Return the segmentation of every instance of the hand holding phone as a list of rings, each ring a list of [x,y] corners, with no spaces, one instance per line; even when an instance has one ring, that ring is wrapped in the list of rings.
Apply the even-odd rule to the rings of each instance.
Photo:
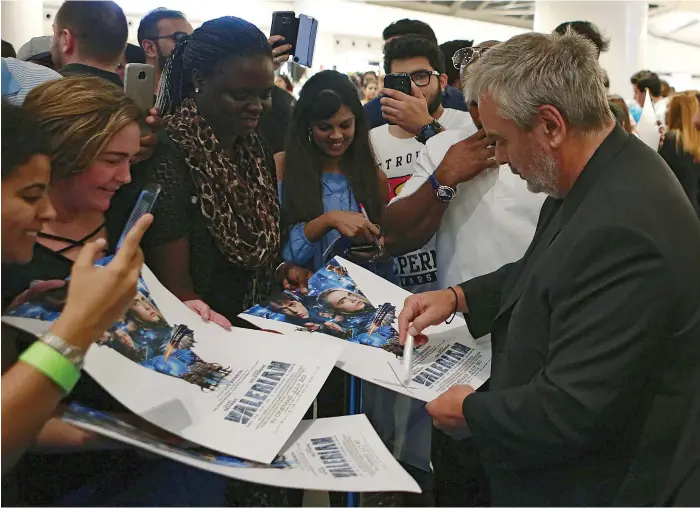
[[[276,56],[280,56],[286,54],[294,54],[299,26],[299,20],[297,19],[294,11],[277,11],[273,13],[270,34],[270,40],[276,36],[280,36],[284,39],[276,39],[272,44],[273,50],[283,45],[291,45],[288,51],[277,53]]]
[[[158,196],[161,190],[161,186],[157,184],[148,184],[142,191],[121,235],[115,250],[119,250],[126,238],[129,232],[141,217],[146,214],[151,212]]]
[[[348,211],[332,211],[327,213],[327,216],[330,228],[335,229],[344,237],[352,239],[365,243],[374,243],[377,237],[381,234],[379,229],[368,220],[361,213]]]
[[[125,66],[124,81],[124,92],[127,97],[131,98],[146,117],[154,106],[155,98],[155,71],[153,66],[148,64],[129,63]],[[151,133],[151,128],[144,121],[141,125],[142,133]]]
[[[307,67],[311,67],[312,65],[315,47],[315,42],[317,33],[318,21],[312,17],[302,14],[297,18],[294,11],[277,11],[273,13],[272,22],[270,33],[271,39],[275,39],[272,46],[274,54],[277,59],[282,56],[288,54],[293,55],[293,61],[298,64]],[[289,51],[275,52],[274,50],[282,45],[290,45]],[[274,36],[283,36],[282,40]]]
[[[399,91],[408,95],[412,95],[411,86],[411,78],[409,74],[405,73],[392,73],[385,75],[383,87]]]

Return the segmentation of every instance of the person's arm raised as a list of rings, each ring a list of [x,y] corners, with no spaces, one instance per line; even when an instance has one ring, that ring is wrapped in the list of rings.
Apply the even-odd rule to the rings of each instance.
[[[143,255],[139,246],[141,238],[152,222],[152,215],[146,215],[139,220],[128,235],[122,247],[111,262],[105,267],[96,267],[93,265],[106,245],[102,239],[84,246],[73,267],[65,308],[49,332],[58,336],[69,345],[85,350],[122,316],[137,292],[137,285],[143,262]],[[12,467],[28,446],[32,444],[44,427],[49,431],[56,426],[46,425],[61,399],[66,395],[60,386],[32,365],[19,361],[2,376],[2,411],[5,416],[2,420],[2,469],[3,473]],[[81,431],[77,441],[85,442],[91,439],[92,435]],[[70,443],[76,443],[76,436],[67,436]]]
[[[385,235],[385,248],[393,255],[399,255],[422,247],[437,231],[449,204],[437,199],[433,186],[426,178],[433,173],[426,148],[418,157],[419,168],[407,185],[414,179],[425,181],[415,192],[392,203],[387,207],[382,222]],[[479,130],[471,136],[451,146],[435,171],[436,178],[440,184],[455,188],[459,184],[469,181],[486,169],[498,167],[498,163],[494,159],[495,149],[489,147],[489,142],[483,130]]]

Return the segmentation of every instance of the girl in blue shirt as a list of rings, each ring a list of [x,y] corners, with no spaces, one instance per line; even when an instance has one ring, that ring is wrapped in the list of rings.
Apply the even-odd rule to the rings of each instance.
[[[355,88],[347,76],[335,71],[323,71],[310,78],[302,89],[287,136],[286,151],[276,155],[278,182],[280,189],[284,260],[315,271],[322,267],[327,260],[335,254],[345,254],[348,259],[363,265],[388,280],[394,280],[393,265],[391,259],[375,259],[380,252],[375,246],[382,241],[378,223],[388,198],[388,186],[385,175],[378,169],[370,144],[368,130],[362,107]],[[347,255],[346,250],[354,245],[366,245],[368,251],[361,254]],[[370,220],[362,214],[362,205]]]

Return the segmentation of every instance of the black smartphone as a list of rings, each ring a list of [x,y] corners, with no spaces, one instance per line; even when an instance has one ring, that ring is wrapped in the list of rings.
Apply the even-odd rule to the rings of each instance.
[[[312,67],[318,23],[317,19],[300,13],[298,24],[298,32],[293,54],[294,54],[293,61],[298,64],[308,68]]]
[[[272,17],[272,21],[270,35],[280,35],[284,37],[284,40],[274,43],[272,47],[274,48],[288,44],[292,45],[291,50],[282,54],[295,54],[297,42],[297,37],[299,29],[299,19],[297,19],[294,11],[274,11]]]
[[[117,244],[116,249],[117,250],[121,247],[127,235],[131,229],[142,216],[151,211],[161,190],[161,186],[153,183],[145,186],[145,187],[141,192],[136,204],[129,218]]]
[[[411,82],[411,78],[409,74],[405,73],[391,73],[385,75],[383,84],[384,88],[388,88],[396,90],[404,93],[408,95],[412,95]]]
[[[366,254],[371,253],[376,253],[380,250],[376,244],[377,243],[368,243],[366,244],[360,244],[352,245],[346,250],[350,254],[355,254],[362,253]]]

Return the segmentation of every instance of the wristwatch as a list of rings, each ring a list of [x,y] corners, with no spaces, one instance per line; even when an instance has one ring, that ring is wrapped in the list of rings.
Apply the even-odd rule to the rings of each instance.
[[[414,138],[418,141],[424,145],[427,141],[427,140],[441,132],[445,130],[443,126],[435,119],[433,121],[426,125],[422,127],[421,132]]]
[[[40,336],[40,341],[54,349],[73,364],[79,372],[82,369],[85,352],[82,348],[68,344],[65,340],[57,335],[50,333],[45,333]]]
[[[448,186],[440,184],[435,175],[435,172],[428,178],[434,190],[436,196],[438,200],[445,203],[449,203],[456,197],[457,191],[455,188]]]

